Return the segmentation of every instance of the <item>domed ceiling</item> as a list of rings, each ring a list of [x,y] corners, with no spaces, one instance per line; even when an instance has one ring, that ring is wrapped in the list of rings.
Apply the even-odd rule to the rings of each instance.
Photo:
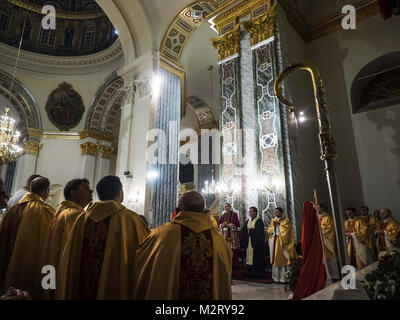
[[[22,49],[43,54],[59,56],[79,56],[91,54],[101,51],[111,46],[118,38],[117,32],[105,14],[94,0],[59,0],[55,1],[35,0],[0,0],[0,41],[7,44],[18,48],[21,36],[22,30],[24,30],[23,34]],[[53,5],[56,10],[56,30],[46,30],[42,28],[42,21],[45,16],[41,13],[43,5]]]

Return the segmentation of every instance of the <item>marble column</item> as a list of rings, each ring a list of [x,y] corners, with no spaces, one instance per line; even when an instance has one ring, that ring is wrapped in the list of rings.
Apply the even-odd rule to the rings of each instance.
[[[222,146],[221,181],[229,186],[235,185],[236,191],[225,192],[224,201],[231,200],[235,208],[240,214],[242,224],[246,219],[249,206],[257,206],[265,224],[269,224],[276,207],[282,207],[289,215],[295,227],[290,165],[290,153],[287,130],[287,120],[286,113],[281,111],[273,91],[273,83],[280,66],[279,59],[280,52],[277,48],[279,38],[275,36],[277,32],[276,25],[276,5],[268,0],[253,3],[246,11],[242,6],[234,6],[226,12],[222,11],[212,18],[222,35],[212,41],[217,50],[220,62],[221,90],[222,107],[220,116],[223,140]]]
[[[166,222],[170,221],[171,215],[175,208],[177,203],[178,165],[179,138],[181,95],[181,83],[179,77],[165,70],[160,68],[158,72],[161,82],[161,86],[159,92],[156,106],[155,121],[155,126],[165,138],[163,143],[158,143],[157,157],[157,161],[152,168],[158,175],[154,182],[154,192],[152,206],[151,226],[156,227]]]

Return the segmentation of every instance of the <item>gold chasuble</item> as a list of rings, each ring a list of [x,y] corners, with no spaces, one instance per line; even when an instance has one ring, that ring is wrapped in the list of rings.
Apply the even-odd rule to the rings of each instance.
[[[168,299],[181,300],[200,300],[223,299],[228,300],[232,298],[231,291],[232,251],[228,243],[214,226],[207,214],[194,212],[183,211],[172,221],[154,229],[138,249],[136,258],[137,268],[136,281],[137,285],[136,292],[136,299],[164,300]]]
[[[106,201],[93,204],[87,209],[87,213],[78,217],[65,246],[59,267],[59,277],[57,281],[56,299],[78,299],[83,300],[106,299],[134,299],[135,277],[135,255],[137,247],[146,238],[150,231],[141,218],[134,212],[124,207],[121,203],[114,201]]]
[[[270,225],[267,230],[270,237],[269,243],[270,249],[270,255],[271,265],[277,267],[282,267],[290,265],[290,259],[295,259],[297,256],[294,239],[294,234],[292,225],[291,220],[284,215],[281,219],[274,217],[271,221]],[[274,221],[277,221],[277,225],[274,229]]]
[[[379,234],[377,238],[377,247],[379,253],[387,251],[389,253],[396,250],[400,250],[400,223],[393,218],[394,217],[390,217],[384,220],[383,220],[379,228],[384,233]]]
[[[335,234],[334,225],[332,217],[325,212],[323,213],[324,214],[318,215],[323,238],[324,249],[325,257],[327,260],[332,258],[336,256],[335,251]]]
[[[345,222],[345,228],[346,236],[348,247],[348,253],[350,260],[350,264],[354,266],[355,268],[360,269],[364,268],[368,263],[367,258],[368,254],[367,250],[369,241],[368,240],[368,228],[358,216],[353,219],[347,219]]]
[[[54,266],[57,271],[61,257],[62,251],[65,246],[72,229],[73,225],[78,217],[80,215],[84,212],[84,208],[77,204],[71,201],[66,200],[60,203],[57,209],[57,212],[51,223],[49,234],[47,253],[47,258],[48,264]]]
[[[6,291],[10,286],[29,292],[34,300],[43,298],[43,290],[41,284],[42,279],[45,275],[41,273],[42,267],[46,264],[45,250],[47,246],[48,234],[51,221],[54,217],[55,211],[52,207],[45,203],[39,195],[28,192],[24,196],[14,207],[12,207],[2,222],[0,230],[0,274],[1,288]]]
[[[375,231],[379,230],[380,228],[380,221],[375,217],[371,215],[366,215],[368,216],[360,216],[360,218],[366,226],[368,235],[367,234],[366,243],[367,247],[373,252],[374,246],[373,244],[375,236]]]

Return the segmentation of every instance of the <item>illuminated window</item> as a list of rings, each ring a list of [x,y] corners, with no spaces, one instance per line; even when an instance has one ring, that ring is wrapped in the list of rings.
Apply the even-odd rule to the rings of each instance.
[[[84,41],[84,48],[87,49],[92,48],[94,43],[95,30],[91,30],[90,31],[86,31]]]
[[[42,29],[41,36],[41,38],[40,43],[46,45],[53,45],[55,44],[55,40],[56,32],[55,30],[47,29],[48,30]]]

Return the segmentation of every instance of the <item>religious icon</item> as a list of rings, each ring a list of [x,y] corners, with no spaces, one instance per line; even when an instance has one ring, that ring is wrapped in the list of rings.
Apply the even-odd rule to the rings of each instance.
[[[73,89],[72,85],[64,82],[50,94],[46,106],[46,111],[50,120],[55,126],[61,130],[68,130],[78,125],[82,117],[85,110],[83,102],[81,97],[79,93]]]

